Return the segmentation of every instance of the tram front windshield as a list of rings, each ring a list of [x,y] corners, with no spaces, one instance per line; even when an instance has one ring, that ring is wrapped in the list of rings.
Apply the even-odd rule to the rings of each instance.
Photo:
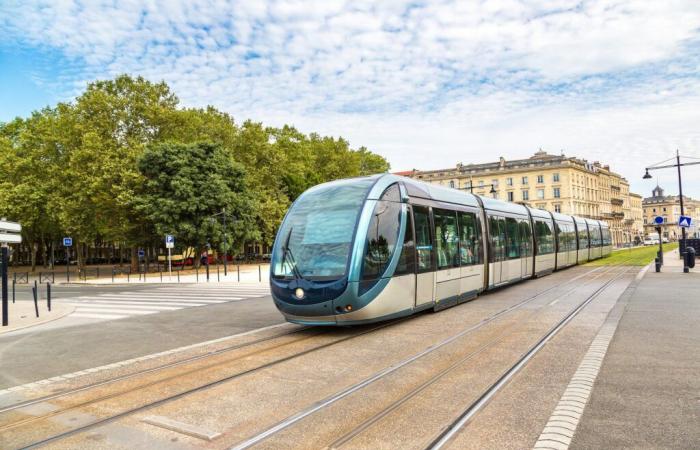
[[[272,260],[274,278],[281,279],[302,278],[313,281],[328,281],[343,278],[346,274],[356,224],[368,191],[375,180],[371,178],[360,180],[342,181],[304,193],[293,205],[279,231]]]

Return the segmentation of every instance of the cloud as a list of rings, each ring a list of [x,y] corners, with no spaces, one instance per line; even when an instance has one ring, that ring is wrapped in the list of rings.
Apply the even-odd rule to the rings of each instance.
[[[164,1],[79,1],[21,2],[9,0],[0,5],[0,30],[6,38],[3,46],[46,48],[61,52],[68,64],[50,67],[56,78],[42,82],[53,85],[58,95],[68,99],[82,90],[86,82],[126,72],[168,82],[186,106],[215,105],[241,119],[250,117],[274,125],[293,123],[302,128],[350,138],[353,145],[364,145],[387,156],[395,169],[449,167],[457,162],[486,161],[500,155],[508,157],[527,156],[540,146],[607,162],[622,173],[634,178],[640,167],[664,158],[678,146],[691,155],[700,156],[697,122],[700,116],[700,7],[696,1],[641,2],[616,0],[380,1],[281,1],[237,2],[214,0],[208,2]]]

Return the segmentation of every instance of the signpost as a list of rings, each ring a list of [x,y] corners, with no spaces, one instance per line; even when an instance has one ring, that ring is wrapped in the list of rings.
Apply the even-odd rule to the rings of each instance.
[[[684,228],[688,228],[691,226],[692,218],[688,216],[685,216],[681,215],[679,219],[679,226]]]
[[[65,248],[66,254],[66,281],[70,283],[69,267],[70,269],[70,248],[73,244],[72,237],[64,237],[63,240],[63,244]]]
[[[166,235],[165,240],[166,247],[168,251],[168,259],[169,273],[169,277],[172,278],[172,274],[171,253],[171,249],[175,247],[174,246],[175,241],[173,235]]]
[[[0,222],[0,243],[2,247],[0,250],[1,257],[0,261],[1,265],[0,275],[1,279],[2,303],[2,326],[9,326],[8,279],[8,265],[9,261],[8,252],[8,244],[13,243],[21,243],[21,224],[7,221],[3,218]]]

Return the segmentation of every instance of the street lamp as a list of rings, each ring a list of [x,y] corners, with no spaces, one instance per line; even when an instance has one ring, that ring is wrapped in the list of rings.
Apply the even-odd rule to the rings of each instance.
[[[660,165],[675,158],[669,159],[645,168],[645,174],[642,179],[648,179],[652,178],[648,170],[653,170],[676,167],[677,169],[679,189],[679,193],[681,216],[685,216],[682,188],[681,167],[684,166],[695,165],[700,164],[700,162],[696,162],[680,163],[680,155],[677,149],[675,160],[676,160],[675,164]],[[683,259],[683,272],[688,274],[689,270],[685,256],[686,244],[687,246],[686,237],[686,232],[685,227],[681,227],[682,235],[682,242],[680,246],[680,254]],[[659,241],[662,239],[661,234],[659,234]]]

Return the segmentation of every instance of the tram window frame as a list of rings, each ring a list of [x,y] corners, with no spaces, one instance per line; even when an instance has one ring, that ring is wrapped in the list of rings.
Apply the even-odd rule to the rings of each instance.
[[[520,259],[521,251],[521,243],[519,226],[517,218],[512,217],[505,217],[506,231],[506,259],[509,260]]]
[[[488,215],[489,239],[489,245],[491,250],[490,253],[489,262],[497,262],[506,261],[506,242],[505,217],[493,215]],[[493,241],[495,237],[498,237],[498,241]],[[500,245],[496,247],[496,242],[500,243]]]
[[[578,243],[578,248],[581,249],[586,249],[590,248],[590,239],[589,234],[587,228],[579,228],[577,233]],[[585,239],[586,245],[582,247],[581,245],[582,239],[583,238]]]
[[[433,208],[434,237],[435,247],[435,254],[437,261],[437,270],[445,270],[460,267],[459,250],[459,229],[457,215],[457,211],[437,208]],[[452,236],[450,239],[447,235],[450,225],[448,220],[453,220],[453,225]],[[444,257],[444,262],[441,261],[441,257]]]
[[[406,229],[401,251],[396,269],[393,276],[401,276],[415,273],[416,269],[416,256],[413,219],[412,209],[411,205],[407,205],[406,218]]]
[[[459,211],[458,216],[459,242],[459,253],[460,267],[477,265],[483,263],[483,255],[480,217],[474,212],[467,212]]]
[[[554,243],[554,231],[548,222],[541,220],[535,220],[535,230],[537,253],[539,255],[545,255],[554,253],[556,251]],[[541,239],[544,236],[548,237],[548,240],[546,248],[544,245],[545,240]],[[546,229],[549,233],[542,233],[541,231]]]
[[[414,227],[414,234],[416,254],[416,260],[415,267],[416,273],[420,273],[431,272],[435,270],[434,245],[434,234],[431,217],[431,211],[428,206],[418,205],[413,205],[412,211],[412,215]],[[424,236],[419,235],[419,221],[417,220],[417,216],[424,216],[426,221],[425,225],[428,232],[428,243],[418,240]],[[427,251],[429,265],[423,267],[421,259],[422,251]],[[421,247],[428,247],[426,248],[419,248]],[[420,224],[421,228],[423,224]]]
[[[518,226],[520,235],[521,257],[530,257],[533,255],[532,236],[532,231],[531,224],[529,219],[518,219]]]

